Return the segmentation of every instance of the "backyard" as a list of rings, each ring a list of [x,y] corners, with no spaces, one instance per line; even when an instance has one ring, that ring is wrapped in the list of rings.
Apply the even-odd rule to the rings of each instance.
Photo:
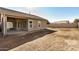
[[[79,52],[79,29],[77,28],[48,28],[46,29],[45,29],[29,33],[28,33],[24,35],[18,36],[20,35],[8,35],[4,37],[1,37],[0,35],[0,50],[3,51],[8,51],[6,50],[13,51],[77,51],[78,50]]]
[[[44,37],[40,37],[30,42],[26,43],[23,44],[17,47],[10,50],[11,51],[77,51],[78,50],[79,52],[79,29],[77,28],[49,28],[49,30],[52,30],[57,32],[52,32],[43,36]],[[44,31],[43,33],[45,33]]]

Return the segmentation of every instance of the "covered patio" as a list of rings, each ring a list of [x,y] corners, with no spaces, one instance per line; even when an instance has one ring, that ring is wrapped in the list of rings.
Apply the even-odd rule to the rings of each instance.
[[[2,32],[4,35],[9,34],[19,34],[24,33],[28,31],[28,19],[26,18],[18,17],[7,15],[5,15],[1,14],[0,17],[1,15],[0,19],[1,17],[0,25],[0,29],[1,27]]]
[[[28,19],[15,18],[7,17],[7,30],[10,31],[27,31],[28,29]]]

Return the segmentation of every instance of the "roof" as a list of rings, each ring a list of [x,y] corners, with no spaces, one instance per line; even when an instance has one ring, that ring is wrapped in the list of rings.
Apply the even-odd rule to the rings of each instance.
[[[7,16],[11,16],[20,17],[32,19],[42,20],[46,20],[47,22],[47,20],[41,17],[34,15],[30,14],[17,11],[5,8],[1,7],[0,8],[0,13],[3,13],[7,15]]]

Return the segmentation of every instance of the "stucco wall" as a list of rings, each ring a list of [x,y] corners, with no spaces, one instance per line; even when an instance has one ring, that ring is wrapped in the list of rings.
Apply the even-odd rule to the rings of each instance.
[[[29,19],[28,22],[28,31],[36,30],[45,29],[47,25],[47,21],[42,20],[35,20]],[[33,27],[31,28],[30,29],[29,22],[30,21],[34,22],[33,23]],[[40,21],[40,26],[39,28],[38,22]]]

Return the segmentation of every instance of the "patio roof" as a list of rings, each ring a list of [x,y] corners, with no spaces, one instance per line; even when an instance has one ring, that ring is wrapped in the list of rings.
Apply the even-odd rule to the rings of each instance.
[[[0,13],[2,13],[10,17],[18,17],[31,19],[44,20],[46,20],[47,22],[47,20],[41,17],[34,15],[30,14],[17,11],[5,8],[1,7],[0,8]]]

